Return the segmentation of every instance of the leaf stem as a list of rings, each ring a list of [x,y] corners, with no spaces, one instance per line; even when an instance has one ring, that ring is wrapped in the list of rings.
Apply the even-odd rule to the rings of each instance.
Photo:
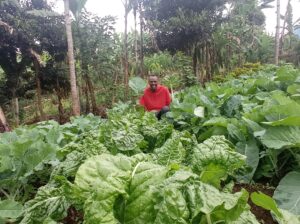
[[[210,213],[208,213],[207,215],[206,213],[207,224],[212,224],[211,217],[210,218]]]
[[[4,190],[5,189],[0,188],[0,192],[6,196],[8,200],[9,199],[12,197]]]

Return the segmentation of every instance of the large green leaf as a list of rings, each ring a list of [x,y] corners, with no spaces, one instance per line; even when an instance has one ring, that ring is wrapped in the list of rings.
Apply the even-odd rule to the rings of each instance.
[[[257,221],[255,215],[253,214],[249,211],[244,211],[237,220],[230,222],[230,224],[258,224],[261,223]]]
[[[228,119],[227,119],[224,117],[214,117],[204,122],[203,126],[216,126],[227,127],[228,123],[229,123]]]
[[[189,224],[191,216],[196,222],[199,217],[209,215],[214,222],[219,220],[234,221],[238,219],[241,213],[249,210],[247,205],[248,195],[246,191],[233,194],[221,192],[212,186],[199,182],[199,176],[187,171],[180,171],[172,172],[166,167],[147,162],[144,162],[146,157],[140,154],[140,156],[128,157],[120,155],[115,156],[104,154],[89,159],[80,167],[76,176],[74,187],[79,191],[84,203],[85,223],[102,223],[113,224],[122,223],[127,224],[134,223],[139,224],[150,223],[161,224],[168,223]]]
[[[154,217],[154,208],[152,195],[150,185],[156,185],[163,181],[167,173],[167,168],[149,163],[140,163],[135,159],[123,156],[113,156],[104,154],[100,156],[94,157],[86,161],[78,170],[75,181],[75,185],[81,189],[83,196],[87,199],[84,206],[85,212],[85,223],[118,223],[124,219],[126,224],[132,222],[137,223],[147,222],[151,223]],[[126,199],[126,207],[122,206],[122,202]],[[117,202],[117,211],[114,211],[114,207]],[[123,211],[124,210],[123,214],[115,215]]]
[[[253,136],[256,137],[257,137],[261,136],[265,134],[265,129],[262,127],[257,123],[251,120],[244,117],[242,118],[243,120],[243,122],[244,120],[248,128],[252,133],[253,131]]]
[[[291,117],[295,117],[299,116],[300,106],[296,101],[293,101],[287,98],[285,99],[283,99],[280,105],[274,104],[276,105],[266,105],[261,112],[264,116],[267,121],[271,122],[280,120],[286,118]],[[271,99],[270,97],[270,101],[273,102],[274,99]]]
[[[0,218],[2,218],[7,219],[5,218],[13,219],[17,218],[21,215],[23,208],[23,206],[18,202],[11,200],[2,200],[4,201],[0,201]]]
[[[247,181],[251,181],[256,170],[259,162],[260,157],[259,152],[260,151],[255,140],[256,139],[251,139],[246,142],[242,142],[237,144],[237,146],[238,152],[239,152],[247,157],[246,162],[247,165],[252,168],[252,171],[244,176],[243,179],[246,178]]]
[[[147,82],[143,79],[139,77],[134,77],[129,80],[129,87],[133,90],[135,94],[138,94],[136,95],[142,94],[147,85]]]
[[[294,171],[289,173],[280,181],[280,182],[274,193],[273,197],[276,201],[279,207],[280,208],[288,211],[293,214],[300,215],[300,172],[296,172]]]
[[[189,172],[182,171],[178,171],[172,176],[167,179],[160,185],[156,187],[154,194],[157,198],[158,204],[154,207],[157,212],[154,224],[170,223],[187,224],[190,214],[188,206],[188,201],[186,200],[183,188],[184,184],[188,183],[190,179],[193,180],[198,177],[193,174]]]
[[[124,223],[153,223],[154,219],[156,215],[155,208],[155,199],[152,187],[156,186],[160,184],[165,180],[167,174],[168,168],[160,166],[150,163],[139,163],[141,164],[136,166],[131,175],[132,179],[128,189],[129,197],[126,203]]]
[[[191,217],[193,221],[192,223],[207,223],[205,222],[199,222],[199,216],[201,213],[206,217],[210,218],[211,223],[214,223],[220,220],[227,222],[237,220],[242,212],[250,209],[247,205],[248,195],[247,191],[244,190],[240,192],[233,194],[221,192],[212,186],[208,184],[199,183],[199,184],[188,185],[186,192],[188,198],[190,211],[191,211]]]
[[[237,141],[245,142],[246,140],[246,139],[245,135],[241,129],[241,126],[238,127],[238,126],[231,123],[229,124],[228,124],[227,128],[229,136],[233,139]]]
[[[45,186],[40,188],[35,198],[27,202],[24,207],[24,216],[20,224],[35,223],[41,223],[48,218],[52,219],[57,220],[63,219],[67,214],[67,210],[70,205],[66,198],[62,189],[54,187],[50,185]]]
[[[193,156],[191,162],[191,166],[194,172],[203,175],[203,180],[207,180],[210,179],[210,184],[215,183],[214,187],[219,187],[220,182],[222,178],[226,178],[228,174],[231,174],[238,169],[245,165],[246,157],[234,151],[230,144],[230,142],[226,140],[224,136],[212,136],[212,137],[203,142],[193,149]],[[207,179],[207,175],[215,179],[215,180],[208,178]],[[223,177],[221,178],[222,173]]]
[[[270,197],[269,196],[264,194],[260,192],[259,193],[255,192],[250,195],[252,196],[250,196],[253,203],[266,209],[273,212],[277,217],[281,218],[283,217],[277,206],[275,201]]]
[[[259,193],[255,192],[251,194],[251,199],[253,203],[270,211],[275,217],[279,224],[300,224],[300,216],[290,213],[290,212],[283,209],[279,209],[274,199],[273,199],[267,195],[264,194],[260,192]]]
[[[235,95],[233,96],[232,96],[224,102],[222,106],[221,105],[220,110],[222,114],[223,115],[229,117],[234,117],[235,115],[239,115],[240,111],[241,113],[242,101],[242,96],[240,95]]]
[[[268,122],[263,122],[261,123],[266,124],[272,126],[300,126],[300,116],[290,116],[292,117],[288,117],[280,120]]]
[[[266,130],[265,134],[261,137],[261,142],[266,146],[269,148],[278,149],[289,147],[299,147],[300,145],[300,127],[296,126],[278,126],[274,127],[267,127]]]
[[[172,136],[172,138],[168,139],[163,146],[154,150],[154,153],[156,156],[158,163],[162,165],[169,165],[173,163],[181,164],[185,159],[186,153],[186,152],[181,142],[181,134],[179,133],[174,132]]]

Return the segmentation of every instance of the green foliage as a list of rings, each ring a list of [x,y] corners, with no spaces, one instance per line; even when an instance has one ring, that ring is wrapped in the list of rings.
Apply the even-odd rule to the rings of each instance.
[[[168,51],[157,53],[151,56],[145,56],[145,67],[148,73],[152,73],[156,74],[160,76],[162,80],[161,82],[168,87],[173,90],[179,89],[184,87],[189,86],[196,84],[196,78],[193,72],[191,61],[191,57],[185,55],[181,52],[177,52],[172,56]]]
[[[263,31],[263,27],[265,18],[262,10],[265,5],[259,5],[259,1],[244,0],[229,3],[227,10],[228,15],[227,20],[223,21],[216,31],[213,34],[213,43],[215,46],[215,53],[217,57],[217,69],[213,68],[217,74],[224,73],[224,70],[234,70],[237,66],[238,70],[231,74],[235,75],[235,73],[241,74],[246,72],[239,68],[246,62],[257,63],[257,62],[264,63],[270,63],[273,57],[274,39]]]
[[[178,171],[168,177],[168,168],[134,158],[130,158],[123,156],[104,155],[92,158],[84,163],[80,168],[76,176],[74,188],[78,189],[85,199],[84,207],[85,215],[85,221],[88,223],[129,223],[133,220],[137,223],[144,223],[145,221],[151,223],[186,223],[195,222],[206,223],[207,220],[216,221],[222,217],[223,220],[234,221],[238,219],[241,213],[248,210],[247,201],[248,195],[245,191],[234,194],[220,192],[212,186],[199,182],[196,175],[185,171]],[[210,197],[214,197],[213,201]]]
[[[159,30],[156,35],[157,44],[161,50],[169,50],[173,52],[177,50],[186,51],[191,50],[194,44],[199,43],[210,38],[212,33],[222,18],[223,9],[226,2],[221,0],[217,1],[210,1],[210,2],[199,0],[195,1],[191,0],[185,1],[173,1],[166,0],[162,1],[143,1],[145,18],[151,29],[155,30]]]
[[[33,59],[37,59],[40,65],[40,69],[44,75],[52,74],[52,78],[55,80],[55,84],[48,79],[47,85],[50,90],[57,89],[57,81],[58,73],[56,69],[58,66],[52,64],[55,62],[60,62],[64,60],[66,47],[66,43],[63,37],[64,31],[64,27],[61,16],[53,12],[48,4],[44,1],[6,1],[1,5],[0,9],[2,17],[2,21],[10,28],[2,30],[6,32],[1,32],[1,38],[3,41],[3,47],[0,49],[1,67],[4,71],[6,76],[6,80],[2,88],[1,94],[6,100],[18,97],[22,98],[26,92],[35,89],[35,79],[33,69]],[[40,56],[44,52],[48,52],[51,57],[46,65]],[[64,78],[61,75],[58,83],[67,88],[67,85],[63,85]],[[42,84],[43,79],[40,77]]]
[[[84,222],[89,223],[213,223],[221,221],[228,223],[258,223],[247,205],[248,193],[244,190],[233,195],[228,188],[222,186],[232,180],[249,181],[268,177],[275,181],[292,170],[280,183],[275,195],[278,205],[270,198],[257,194],[251,195],[254,202],[272,211],[280,223],[298,223],[298,181],[299,158],[298,126],[299,100],[294,98],[290,86],[299,83],[299,71],[288,66],[275,70],[272,66],[253,74],[240,75],[238,79],[232,79],[220,84],[208,83],[205,88],[191,87],[175,94],[168,117],[158,121],[153,113],[145,112],[122,102],[108,112],[108,118],[104,120],[92,115],[72,118],[70,123],[59,125],[53,121],[45,122],[17,129],[10,133],[1,134],[0,149],[0,186],[1,194],[0,208],[7,199],[16,207],[14,214],[4,215],[0,209],[0,217],[23,223],[58,222],[65,217],[70,206],[84,213]],[[286,196],[287,192],[281,189],[294,189],[292,198]],[[204,109],[204,115],[198,112],[199,108]]]
[[[24,211],[23,218],[20,223],[24,224],[27,223],[38,223],[36,222],[42,223],[46,218],[50,218],[54,220],[59,220],[63,218],[67,215],[67,210],[70,205],[66,199],[66,198],[62,193],[62,189],[58,189],[52,186],[47,186],[47,185],[40,188],[33,200],[28,201],[25,205]]]
[[[0,188],[7,198],[11,199],[15,199],[22,202],[26,201],[35,190],[35,181],[45,185],[49,179],[52,169],[59,164],[57,155],[59,152],[59,148],[70,142],[74,141],[77,135],[89,130],[95,129],[102,121],[98,118],[91,115],[86,117],[80,117],[72,119],[72,122],[61,126],[57,123],[53,121],[44,122],[36,125],[16,129],[12,132],[2,134],[0,144],[0,153],[1,157],[0,161],[0,173],[1,179],[0,184]],[[86,140],[82,144],[87,146],[91,146],[91,143]]]
[[[85,3],[86,5],[87,0],[72,0],[74,1],[70,1],[70,9],[75,17],[77,18],[79,17],[81,12],[84,7]]]
[[[2,219],[3,220],[7,222],[10,222],[15,220],[21,215],[23,207],[20,203],[13,200],[3,200],[1,201],[0,202],[0,223]]]
[[[245,165],[246,157],[234,151],[231,147],[229,142],[227,142],[224,136],[213,136],[197,146],[193,150],[193,154],[191,157],[191,166],[194,172],[199,174],[203,182],[208,183],[216,187],[216,188],[220,188],[220,181],[226,180],[228,174],[234,176],[234,172]]]
[[[251,199],[255,204],[264,208],[271,211],[275,216],[277,221],[281,224],[294,223],[300,223],[300,216],[298,215],[293,214],[288,211],[281,209],[278,208],[275,201],[270,197],[260,192],[258,193],[255,192],[251,194]]]
[[[195,87],[176,93],[175,97],[171,106],[171,111],[168,115],[178,130],[188,130],[196,135],[198,141],[203,141],[214,135],[224,135],[235,144],[239,152],[247,156],[247,165],[252,168],[251,174],[242,175],[241,179],[248,181],[252,178],[257,179],[264,177],[272,178],[275,183],[286,173],[299,167],[297,160],[299,152],[298,124],[299,102],[291,86],[298,82],[299,71],[289,66],[283,66],[276,70],[271,66],[267,66],[255,73],[253,72],[240,75],[238,80],[232,78],[220,84],[212,83],[207,84],[205,89],[200,89]],[[197,117],[193,112],[197,106],[205,107],[205,117]],[[278,158],[285,158],[280,161]]]
[[[134,77],[129,80],[129,87],[133,90],[136,95],[141,95],[146,87],[147,85],[146,81],[139,77]]]
[[[274,193],[273,197],[277,203],[279,208],[287,211],[296,215],[300,216],[300,202],[299,204],[300,198],[300,190],[299,192],[300,186],[300,177],[299,179],[300,174],[299,172],[293,171],[289,173],[288,173],[280,182]],[[289,200],[285,199],[289,198]]]

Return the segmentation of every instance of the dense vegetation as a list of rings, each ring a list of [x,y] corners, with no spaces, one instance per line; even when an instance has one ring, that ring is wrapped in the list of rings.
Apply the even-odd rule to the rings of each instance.
[[[146,77],[149,72],[159,73],[169,87],[177,89],[211,80],[218,75],[225,76],[239,68],[243,68],[245,63],[269,63],[274,61],[274,53],[275,39],[264,31],[265,16],[261,10],[270,7],[271,0],[215,1],[166,1],[128,0],[124,1],[125,16],[132,12],[135,16],[135,29],[121,34],[114,30],[115,20],[112,16],[100,17],[85,10],[85,0],[70,1],[68,12],[63,16],[53,11],[51,1],[39,0],[1,0],[0,7],[1,18],[0,25],[0,102],[8,123],[11,127],[55,117],[59,122],[65,122],[69,116],[80,111],[83,115],[90,112],[103,115],[103,108],[110,107],[119,100],[128,102],[133,94],[129,88],[129,79],[134,76]],[[293,9],[289,0],[286,13],[282,18],[283,26],[280,32],[279,60],[299,65],[299,38],[294,32],[300,24],[293,17]],[[67,59],[68,43],[67,38],[73,37],[74,60]],[[70,20],[69,14],[73,14],[71,23],[65,23]],[[65,25],[71,26],[67,33]],[[74,104],[80,108],[74,111]],[[72,76],[67,74],[70,69]],[[79,99],[75,98],[78,91]],[[69,67],[67,61],[71,61]]]
[[[220,223],[239,224],[276,222],[287,224],[300,224],[300,114],[300,72],[298,68],[300,61],[300,40],[295,31],[299,28],[299,20],[293,19],[293,8],[289,0],[284,15],[278,14],[284,25],[278,26],[275,37],[266,33],[264,29],[265,17],[262,10],[271,7],[272,0],[211,1],[201,0],[123,0],[125,33],[117,33],[114,27],[116,20],[113,16],[100,17],[85,10],[86,0],[63,0],[66,14],[60,15],[52,9],[55,1],[37,0],[0,0],[0,132],[5,132],[0,135],[0,223],[44,223],[139,224],[198,223],[205,224]],[[172,94],[171,111],[159,122],[152,113],[146,112],[135,103],[146,85],[145,79],[149,73],[158,74],[161,82],[169,88]],[[127,18],[130,13],[134,14],[135,28],[127,32]],[[258,185],[271,191],[269,195],[248,190]],[[254,210],[254,206],[269,216],[267,220],[259,216]]]
[[[241,75],[238,79],[230,78],[222,83],[211,82],[204,88],[192,87],[175,94],[172,105],[172,111],[161,122],[151,113],[145,112],[128,104],[119,104],[109,111],[107,120],[92,115],[74,118],[71,122],[61,125],[53,121],[49,121],[30,126],[22,127],[1,135],[0,149],[1,157],[0,173],[1,177],[0,187],[2,195],[0,217],[5,220],[17,220],[21,223],[49,223],[64,222],[64,218],[72,211],[78,222],[93,223],[193,223],[258,223],[248,204],[249,193],[245,190],[235,193],[231,192],[235,183],[251,183],[264,179],[278,186],[274,194],[275,201],[268,196],[261,193],[251,193],[251,200],[258,205],[270,210],[279,223],[300,223],[299,208],[300,169],[299,152],[299,98],[300,72],[290,66],[280,67],[268,66],[259,71]]]

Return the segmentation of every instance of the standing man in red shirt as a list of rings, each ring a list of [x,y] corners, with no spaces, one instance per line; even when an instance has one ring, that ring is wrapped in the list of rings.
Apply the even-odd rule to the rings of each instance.
[[[155,75],[150,75],[148,79],[148,82],[149,86],[144,90],[144,94],[140,99],[140,104],[148,111],[154,112],[156,113],[156,117],[160,120],[162,115],[166,113],[170,110],[169,106],[171,102],[171,99],[169,91],[167,87],[158,84],[158,77]]]

